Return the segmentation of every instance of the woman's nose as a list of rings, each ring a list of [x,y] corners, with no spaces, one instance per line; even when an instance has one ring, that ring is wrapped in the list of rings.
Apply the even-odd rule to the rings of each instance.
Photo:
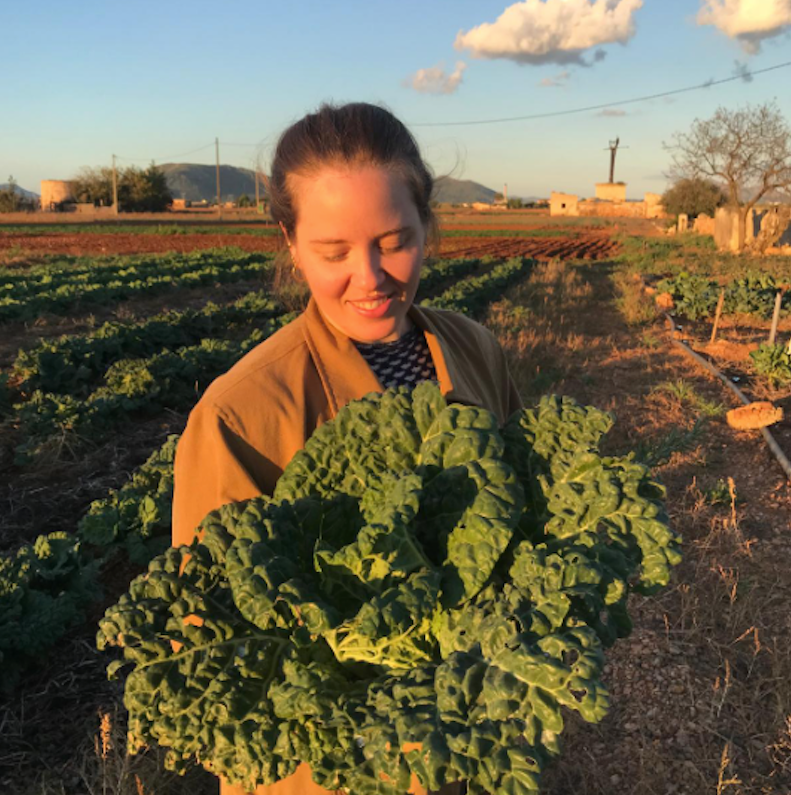
[[[377,251],[368,251],[360,254],[352,278],[354,285],[362,291],[373,292],[383,284],[385,278],[385,274],[381,266],[381,254]]]

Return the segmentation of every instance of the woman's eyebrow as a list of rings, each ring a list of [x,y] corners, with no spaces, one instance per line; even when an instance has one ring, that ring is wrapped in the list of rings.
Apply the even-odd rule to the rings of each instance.
[[[410,226],[405,226],[389,230],[377,236],[375,240],[380,240],[386,237],[412,230]],[[349,242],[343,239],[317,239],[308,241],[311,244],[344,244]]]

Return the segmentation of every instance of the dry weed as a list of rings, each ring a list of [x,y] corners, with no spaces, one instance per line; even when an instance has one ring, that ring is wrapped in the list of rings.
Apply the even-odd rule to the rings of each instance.
[[[653,322],[658,317],[656,304],[653,298],[645,293],[639,275],[634,272],[621,270],[614,273],[613,280],[617,295],[615,304],[628,326],[638,326]],[[638,276],[638,281],[633,277]]]

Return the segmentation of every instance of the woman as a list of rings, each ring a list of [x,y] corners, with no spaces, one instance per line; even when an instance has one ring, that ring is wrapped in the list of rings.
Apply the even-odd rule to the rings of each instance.
[[[271,493],[285,466],[317,427],[334,416],[347,403],[373,391],[433,378],[449,400],[486,407],[503,421],[522,405],[498,342],[490,332],[463,315],[415,306],[414,302],[426,245],[436,236],[436,220],[429,205],[434,182],[409,131],[387,109],[363,103],[324,107],[293,124],[280,138],[272,165],[269,189],[271,212],[284,233],[294,274],[308,285],[311,297],[304,313],[252,350],[227,373],[213,382],[192,412],[176,454],[173,523],[173,545],[189,544],[205,514],[225,504]],[[256,791],[256,795],[309,795],[327,792],[312,782],[309,767],[303,763],[292,777]],[[243,790],[222,782],[221,795],[242,795]],[[413,776],[411,793],[425,793]],[[449,785],[442,794],[458,792],[458,785]]]

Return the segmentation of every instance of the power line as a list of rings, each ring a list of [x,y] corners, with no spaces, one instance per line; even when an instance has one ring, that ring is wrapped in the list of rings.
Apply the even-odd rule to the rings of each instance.
[[[172,155],[167,157],[155,158],[132,158],[117,156],[120,159],[129,162],[169,161],[175,158],[182,157],[216,146],[214,142],[210,143],[190,151]]]
[[[791,66],[791,61],[758,70],[741,72],[737,75],[717,80],[710,80],[698,85],[677,89],[625,100],[565,110],[511,117],[492,119],[465,121],[414,122],[409,124],[410,127],[480,125],[540,119],[582,113],[662,98],[688,92],[704,89],[738,80],[747,80],[751,77]]]

